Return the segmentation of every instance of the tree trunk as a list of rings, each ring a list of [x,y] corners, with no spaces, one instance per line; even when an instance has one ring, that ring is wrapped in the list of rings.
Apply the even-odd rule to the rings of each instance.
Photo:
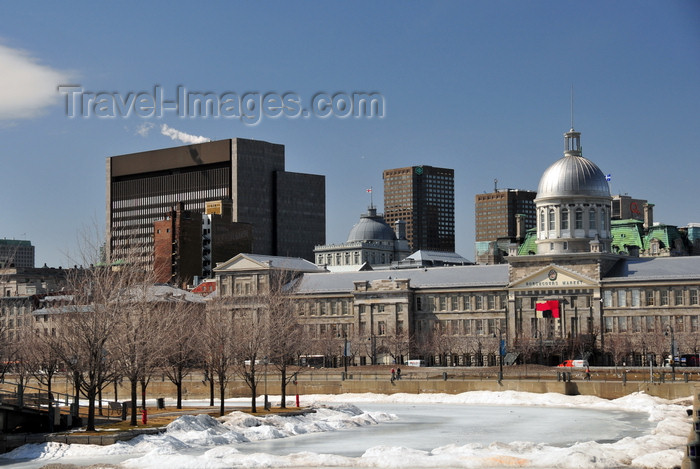
[[[130,426],[137,426],[137,388],[138,380],[130,379],[131,403],[131,413]]]
[[[86,428],[87,432],[95,432],[95,409],[96,389],[93,387],[88,390],[88,416]]]
[[[224,402],[225,394],[225,381],[221,378],[219,382],[220,400],[220,416],[224,416],[225,412],[225,406]]]
[[[282,367],[280,371],[281,375],[281,403],[280,407],[283,409],[287,408],[286,407],[286,388],[287,384],[286,377],[286,365]]]
[[[210,374],[209,382],[210,384],[210,407],[212,407],[216,404],[214,403],[215,397],[215,388],[214,383],[213,374]]]
[[[254,379],[253,379],[250,384],[251,394],[251,410],[252,414],[257,412],[256,401],[256,393],[257,395],[256,389],[256,385]]]
[[[177,399],[176,408],[178,409],[182,409],[182,384],[183,378],[181,369],[178,369],[177,372],[177,383],[176,381]]]

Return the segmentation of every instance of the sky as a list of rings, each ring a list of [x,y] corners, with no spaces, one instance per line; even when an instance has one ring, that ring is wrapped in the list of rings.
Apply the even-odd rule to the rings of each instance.
[[[700,3],[693,1],[543,1],[385,2],[110,2],[97,9],[89,2],[5,3],[0,20],[0,201],[0,238],[31,240],[36,249],[36,266],[71,266],[84,232],[105,227],[105,162],[109,156],[175,146],[202,139],[252,138],[286,145],[286,170],[326,175],[326,242],[341,243],[369,204],[368,187],[380,212],[383,208],[382,170],[422,164],[455,169],[456,251],[465,257],[474,258],[474,197],[495,187],[535,190],[544,170],[563,155],[563,135],[571,126],[571,91],[573,86],[574,129],[581,132],[583,154],[611,176],[611,191],[655,203],[654,221],[680,226],[700,221],[700,160],[697,149],[700,100]],[[227,106],[215,115],[169,106],[179,94],[209,93]],[[382,99],[374,115],[347,113],[341,98],[365,93]],[[323,107],[323,98],[335,96],[335,108]],[[253,107],[251,112],[235,108],[237,101]]]

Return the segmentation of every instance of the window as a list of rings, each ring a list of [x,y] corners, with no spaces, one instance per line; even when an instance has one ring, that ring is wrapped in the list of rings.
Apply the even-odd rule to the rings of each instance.
[[[476,320],[475,321],[475,334],[478,335],[483,335],[484,332],[483,327],[483,320],[478,319]]]
[[[564,230],[568,230],[569,228],[569,222],[568,218],[569,216],[569,212],[567,208],[563,208],[561,212],[561,229]]]
[[[589,229],[594,231],[597,227],[596,218],[596,212],[594,208],[590,208],[589,211]]]
[[[604,307],[612,307],[612,291],[607,290],[603,292],[603,297]]]
[[[698,332],[698,328],[699,318],[696,314],[696,316],[691,316],[690,321],[690,326],[691,332]]]
[[[575,229],[583,229],[583,211],[580,207],[575,210]]]
[[[603,209],[601,211],[601,220],[600,224],[601,230],[602,231],[606,230],[607,223],[606,222],[606,211],[607,210]]]
[[[646,306],[654,306],[655,304],[655,296],[654,291],[647,291],[645,292]]]
[[[381,336],[385,336],[386,334],[386,322],[384,321],[379,321],[378,324],[378,335]]]
[[[645,321],[646,323],[646,332],[654,332],[655,330],[654,317],[652,316],[647,316]]]
[[[456,296],[452,296],[451,299],[451,311],[458,311],[459,309],[459,298]]]
[[[542,211],[540,213],[540,230],[541,232],[545,231],[545,213],[546,212]]]
[[[482,296],[480,295],[476,295],[475,298],[476,302],[475,309],[477,310],[481,310],[482,308]]]
[[[690,290],[690,305],[697,305],[698,303],[698,290],[696,289],[692,289],[694,290]]]
[[[633,289],[631,292],[632,303],[631,306],[634,307],[640,307],[641,304],[640,299],[640,290],[638,289]]]
[[[447,298],[443,295],[442,294],[439,298],[440,311],[444,311],[448,308],[446,306],[447,302]]]
[[[618,317],[618,331],[619,333],[623,333],[627,332],[627,325],[628,325],[627,321],[627,317]]]
[[[612,333],[613,331],[613,318],[611,317],[606,317],[604,318],[604,322],[605,332],[608,333]]]
[[[675,317],[674,326],[674,332],[677,333],[681,332],[680,333],[684,332],[684,317],[682,316],[677,316]]]
[[[618,307],[625,307],[627,306],[626,299],[626,290],[618,290],[617,293],[617,299]]]
[[[383,304],[379,304],[377,308],[378,310],[378,312],[385,312],[385,305]]]
[[[403,312],[403,304],[401,303],[397,303],[396,306],[396,313]]]
[[[683,291],[679,289],[675,289],[677,290],[674,290],[674,303],[676,306],[683,305]]]
[[[669,304],[669,294],[668,290],[662,290],[660,293],[660,306],[668,306]]]
[[[416,307],[418,311],[421,311],[422,309],[422,302],[420,297],[419,296],[416,300]]]
[[[641,332],[641,318],[637,316],[633,316],[635,317],[632,317],[632,332],[637,333]]]
[[[548,213],[549,221],[549,229],[550,231],[554,231],[555,229],[555,214],[554,209],[549,209]]]
[[[495,295],[491,294],[490,294],[488,295],[487,296],[488,308],[489,310],[493,310],[496,309],[495,304]]]
[[[465,295],[463,298],[464,306],[464,310],[467,311],[471,310],[471,300],[469,295]]]

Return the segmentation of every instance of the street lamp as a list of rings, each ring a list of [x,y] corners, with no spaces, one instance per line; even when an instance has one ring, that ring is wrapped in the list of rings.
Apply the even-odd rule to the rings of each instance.
[[[269,410],[268,394],[267,387],[267,370],[268,358],[266,355],[264,358],[264,390],[265,394],[264,401],[264,406],[265,410]]]
[[[670,358],[672,370],[672,376],[675,381],[675,351],[676,347],[673,327],[669,325],[665,334],[667,337],[670,329],[671,338],[670,349]]]
[[[499,335],[499,368],[498,383],[500,384],[503,378],[503,367],[504,351],[503,334],[501,328],[495,327]],[[494,335],[495,338],[495,332]]]

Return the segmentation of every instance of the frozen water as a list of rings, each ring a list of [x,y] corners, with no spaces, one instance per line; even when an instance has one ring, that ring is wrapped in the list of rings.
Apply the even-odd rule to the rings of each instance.
[[[680,464],[691,424],[685,410],[691,401],[672,402],[639,393],[611,401],[588,396],[571,396],[509,392],[473,392],[456,395],[438,394],[404,394],[384,395],[368,394],[303,396],[303,404],[316,406],[316,413],[291,417],[274,416],[255,417],[236,411],[218,420],[207,416],[184,416],[170,424],[163,435],[139,436],[133,440],[105,447],[55,444],[26,445],[0,458],[0,464],[13,468],[38,468],[49,463],[112,464],[136,468],[327,467],[445,468],[520,467],[610,468],[614,467],[669,468]]]

